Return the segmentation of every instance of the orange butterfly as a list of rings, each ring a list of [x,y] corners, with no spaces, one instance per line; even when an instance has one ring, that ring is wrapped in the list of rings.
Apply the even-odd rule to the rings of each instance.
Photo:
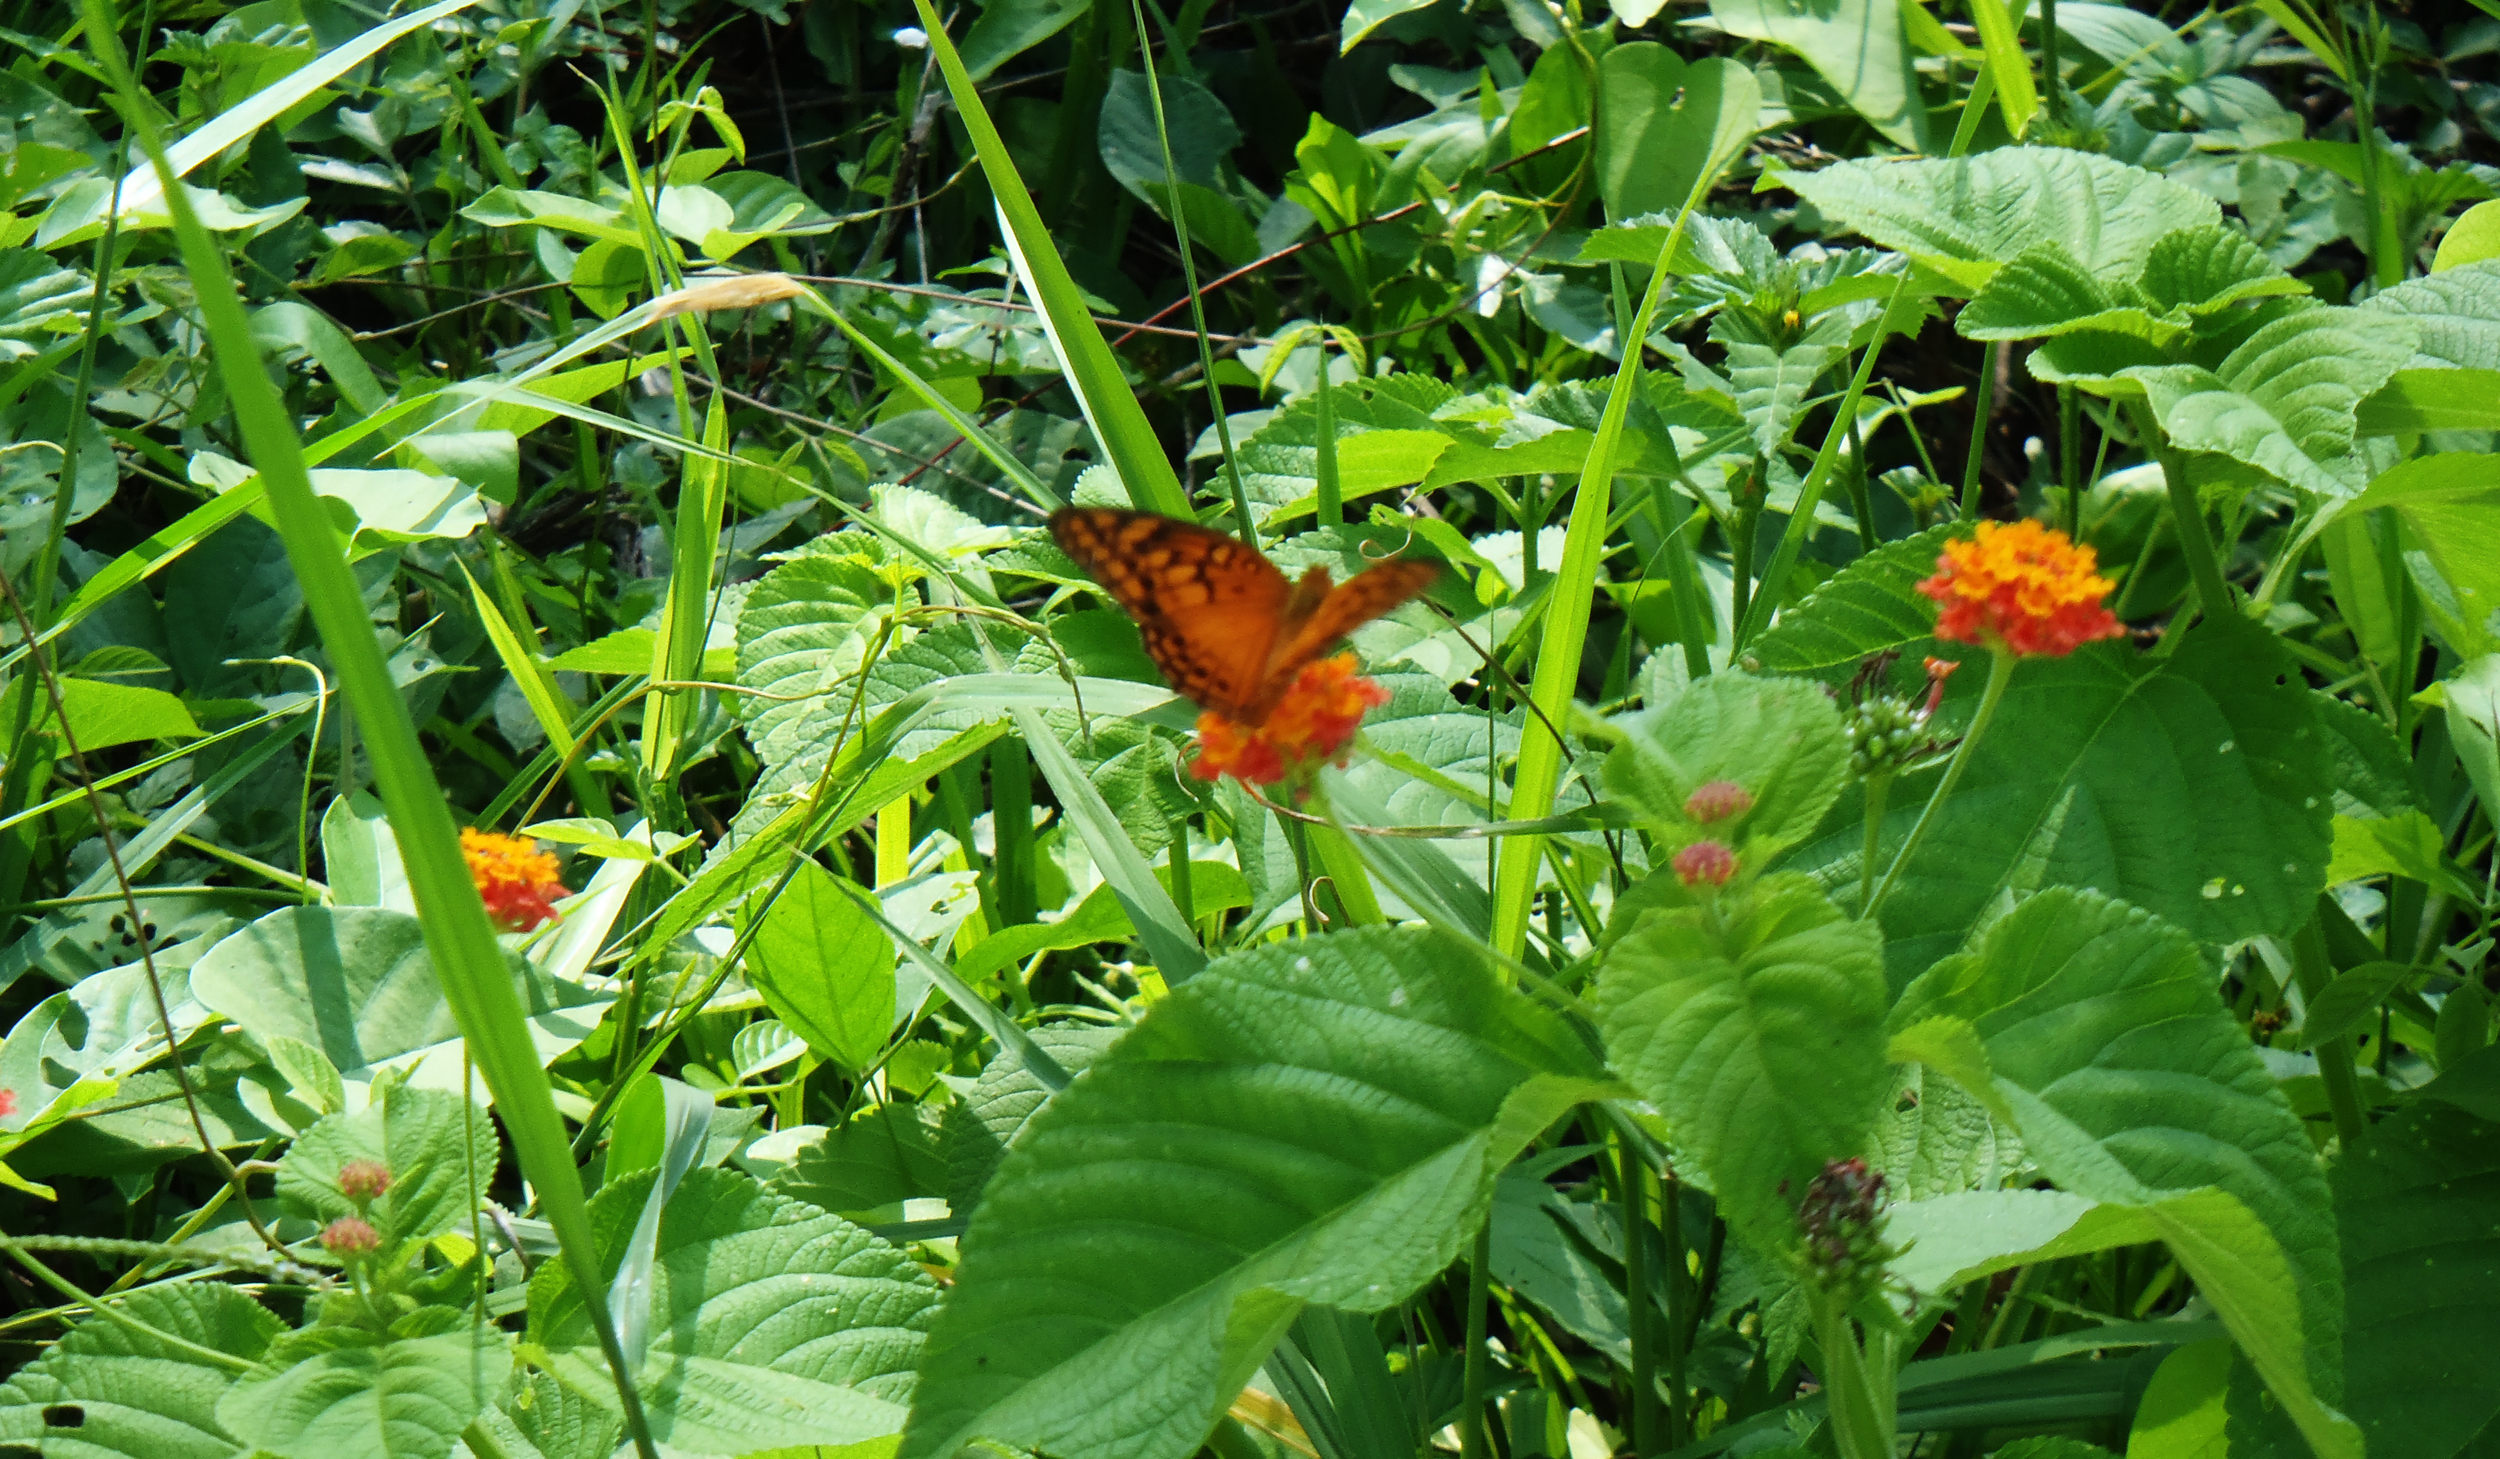
[[[1237,725],[1261,726],[1298,672],[1358,627],[1428,589],[1441,572],[1434,562],[1392,560],[1368,568],[1338,586],[1325,566],[1312,566],[1297,583],[1266,558],[1236,538],[1170,516],[1106,508],[1062,508],[1048,520],[1054,539],[1137,621],[1148,653],[1174,690]]]

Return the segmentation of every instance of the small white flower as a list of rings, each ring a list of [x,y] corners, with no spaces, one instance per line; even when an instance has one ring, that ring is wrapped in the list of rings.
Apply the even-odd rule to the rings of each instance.
[[[928,46],[929,40],[927,33],[918,27],[903,27],[892,32],[891,40],[899,47],[909,50],[923,50]]]

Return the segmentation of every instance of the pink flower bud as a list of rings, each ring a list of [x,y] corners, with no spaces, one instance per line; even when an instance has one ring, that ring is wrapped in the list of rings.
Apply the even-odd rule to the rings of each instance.
[[[324,1231],[319,1239],[322,1246],[333,1255],[346,1259],[372,1254],[381,1245],[379,1233],[369,1223],[352,1216],[335,1219]]]
[[[1714,887],[1724,886],[1737,871],[1737,858],[1728,847],[1716,841],[1702,841],[1687,847],[1676,854],[1671,863],[1672,868],[1682,884],[1688,887],[1705,884]]]
[[[391,1179],[388,1169],[378,1161],[357,1158],[348,1162],[342,1167],[339,1176],[340,1190],[351,1199],[362,1204],[377,1198],[387,1190]]]
[[[1698,823],[1711,824],[1745,814],[1754,806],[1754,798],[1743,787],[1731,781],[1719,780],[1704,784],[1691,793],[1684,805],[1685,813]]]

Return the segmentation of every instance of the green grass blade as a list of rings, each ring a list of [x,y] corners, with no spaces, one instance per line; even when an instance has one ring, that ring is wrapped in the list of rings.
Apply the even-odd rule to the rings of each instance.
[[[2010,13],[2004,0],[1971,0],[1970,8],[1987,60],[1987,72],[1995,87],[2009,132],[2019,140],[2039,106],[2038,94],[2031,77],[2029,60],[2021,45],[2014,13]]]
[[[1176,987],[1203,968],[1207,959],[1190,926],[1123,829],[1118,818],[1072,756],[1035,710],[1020,707],[1014,715],[1020,732],[1069,819],[1116,895],[1168,984]]]
[[[1061,258],[997,130],[930,0],[914,0],[934,56],[975,146],[998,207],[1011,257],[1034,295],[1050,338],[1086,418],[1137,508],[1188,518],[1193,511],[1167,456]]]
[[[312,488],[302,444],[261,359],[221,247],[203,227],[181,189],[168,186],[165,198],[237,423],[261,471],[289,556],[345,697],[358,716],[366,750],[417,900],[433,967],[470,1051],[494,1096],[518,1160],[575,1272],[600,1271],[579,1177],[504,956],[462,856],[449,806],[395,683],[338,536]],[[90,43],[113,76],[125,117],[161,173],[170,175],[146,100],[127,64],[104,0],[84,0]],[[583,1298],[614,1373],[628,1426],[644,1459],[657,1459],[603,1298],[584,1280]]]
[[[1548,814],[1560,778],[1564,748],[1550,727],[1561,723],[1568,712],[1592,615],[1596,574],[1610,524],[1611,486],[1640,369],[1641,353],[1659,309],[1687,221],[1752,135],[1760,94],[1751,74],[1729,62],[1705,62],[1693,69],[1720,68],[1717,120],[1709,155],[1664,241],[1624,347],[1623,356],[1589,450],[1569,520],[1563,557],[1550,590],[1529,696],[1541,714],[1532,716],[1523,738],[1508,814],[1512,819],[1533,819]],[[1491,942],[1498,955],[1513,959],[1523,951],[1541,860],[1541,838],[1522,836],[1505,841],[1497,869]]]

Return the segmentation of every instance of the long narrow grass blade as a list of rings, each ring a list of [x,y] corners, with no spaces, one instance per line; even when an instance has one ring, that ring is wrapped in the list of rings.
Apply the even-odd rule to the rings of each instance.
[[[459,849],[451,811],[391,673],[337,534],[312,488],[301,442],[261,358],[221,247],[201,224],[182,189],[168,185],[165,197],[214,354],[241,432],[262,474],[288,554],[346,700],[356,713],[371,766],[401,849],[434,968],[454,1017],[498,1105],[519,1162],[559,1240],[615,1378],[628,1431],[644,1459],[657,1459],[634,1385],[594,1276],[600,1269],[578,1172],[496,935]],[[130,72],[104,0],[83,0],[90,43],[113,77],[125,118],[163,177],[171,177],[144,95]]]
[[[1013,1019],[966,984],[955,970],[886,918],[880,901],[873,893],[846,880],[835,880],[894,941],[899,950],[924,972],[957,1009],[1005,1050],[1013,1052],[1044,1086],[1054,1092],[1065,1087],[1072,1076]]]
[[[1007,149],[930,0],[914,0],[935,58],[976,149],[997,204],[1012,261],[1034,297],[1069,382],[1112,465],[1137,508],[1190,517],[1191,507],[1170,463],[1050,237]]]
[[[1623,357],[1590,447],[1569,521],[1563,557],[1550,591],[1530,692],[1538,711],[1524,731],[1508,816],[1529,820],[1548,814],[1560,776],[1564,748],[1552,727],[1564,721],[1577,679],[1593,603],[1596,572],[1610,524],[1611,488],[1645,343],[1671,275],[1669,268],[1689,219],[1719,177],[1753,135],[1760,91],[1750,72],[1723,59],[1694,66],[1695,79],[1708,67],[1718,74],[1718,122],[1708,157],[1664,241],[1623,351]],[[1491,943],[1502,956],[1514,958],[1522,951],[1541,860],[1541,841],[1521,836],[1505,843],[1497,871]],[[1697,101],[1702,92],[1693,79],[1686,88]]]
[[[1019,708],[1014,715],[1019,729],[1069,820],[1113,890],[1168,985],[1177,986],[1203,968],[1207,959],[1191,928],[1092,782],[1035,710]]]

